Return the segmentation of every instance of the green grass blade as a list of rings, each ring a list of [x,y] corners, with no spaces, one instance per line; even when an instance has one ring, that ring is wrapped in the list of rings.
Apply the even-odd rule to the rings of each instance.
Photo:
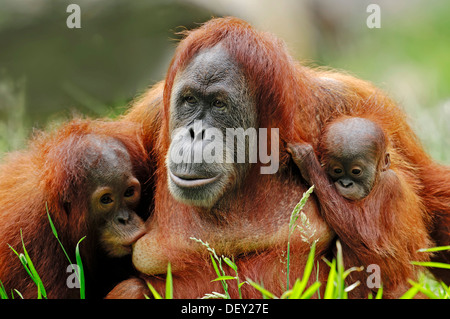
[[[317,261],[316,268],[316,282],[319,282],[319,272],[320,270],[319,261]],[[318,299],[321,299],[320,290],[317,291]]]
[[[0,299],[9,299],[3,284],[1,280],[0,281]]]
[[[220,276],[215,279],[210,282],[212,282],[216,281],[229,280],[236,280],[237,278],[233,276]]]
[[[410,263],[417,266],[432,267],[446,269],[450,269],[450,264],[435,262],[414,262],[414,261]]]
[[[15,293],[22,299],[24,299],[23,295],[16,289],[14,289]]]
[[[18,254],[19,260],[22,264],[24,268],[28,274],[30,278],[34,281],[35,281],[33,274],[29,268],[28,266],[28,262],[24,254],[20,253],[22,254]]]
[[[375,299],[382,299],[383,291],[383,286],[381,285],[377,292]]]
[[[304,273],[301,282],[302,293],[307,284],[311,275],[313,267],[314,267],[314,262],[316,247],[316,243],[315,241],[312,245],[309,253],[307,262],[305,266]]]
[[[272,293],[267,290],[260,285],[248,278],[246,279],[249,284],[257,290],[262,293],[263,297],[266,297],[272,299],[276,299],[277,297]]]
[[[440,247],[435,247],[423,249],[419,249],[418,252],[435,252],[439,251],[450,250],[450,246],[438,246]]]
[[[422,286],[422,285],[411,280],[408,280],[411,285],[417,289],[422,293],[428,297],[428,298],[433,299],[439,299],[432,291]]]
[[[289,232],[287,247],[287,262],[286,279],[286,290],[289,290],[290,284],[290,234]]]
[[[63,245],[58,236],[57,230],[56,229],[51,218],[48,209],[47,204],[46,202],[46,207],[48,219],[53,233],[63,251],[66,257],[69,262],[69,264],[73,264]]]
[[[55,227],[53,223],[49,213],[48,206],[47,202],[46,201],[45,206],[46,210],[50,225],[50,226],[55,237],[58,239],[58,235]]]
[[[406,293],[402,295],[399,299],[413,299],[419,291],[419,289],[417,287],[413,286],[413,287],[409,289]]]
[[[321,285],[321,283],[319,282],[315,282],[304,292],[300,298],[301,299],[309,299],[317,292]]]
[[[149,289],[152,293],[155,299],[162,299],[161,295],[157,292],[155,288],[148,282],[146,282],[147,285]]]
[[[305,267],[304,271],[303,276],[300,282],[296,283],[293,288],[293,292],[290,298],[296,299],[300,297],[305,289],[311,275],[314,264],[315,252],[316,246],[316,245],[315,241],[311,247]]]
[[[219,275],[219,278],[222,274],[220,272],[216,262],[212,254],[210,254],[211,259],[213,266],[214,269],[218,277]]]
[[[76,274],[78,281],[80,285],[80,299],[85,299],[85,281],[84,270],[83,266],[80,252],[79,247],[81,241],[85,239],[85,236],[79,240],[76,246],[75,254],[76,256],[76,263],[78,266],[78,271],[76,271]],[[51,218],[48,208],[47,202],[45,203],[46,211],[47,215],[51,229],[53,234],[57,240],[67,259],[71,265],[73,264],[68,254],[59,238],[56,228]]]
[[[286,298],[293,299],[299,299],[301,295],[302,291],[300,286],[301,284],[301,283],[300,279],[296,279],[296,280],[291,290],[286,291],[280,298],[282,299]]]
[[[335,285],[336,269],[336,259],[333,259],[331,263],[330,270],[328,278],[327,283],[324,294],[324,299],[332,299],[334,298],[335,290],[334,283]]]
[[[239,290],[244,284],[249,284],[247,283],[249,282],[246,281],[239,283],[238,286]]]
[[[338,239],[336,243],[337,251],[337,270],[336,281],[337,285],[336,288],[337,296],[335,296],[339,299],[343,299],[346,298],[345,289],[344,272],[345,272],[343,260],[343,256],[342,247]]]
[[[222,256],[222,257],[226,264],[236,272],[237,272],[237,268],[236,264],[227,257]]]
[[[20,230],[20,234],[22,242],[23,255],[24,255],[26,259],[26,263],[29,270],[29,273],[31,273],[31,277],[37,286],[38,290],[38,299],[41,299],[42,297],[47,298],[47,295],[44,286],[40,277],[34,266],[28,253],[25,247],[24,240],[23,242],[22,230]]]
[[[19,253],[10,245],[8,243],[9,248],[19,257]]]
[[[223,275],[220,271],[218,266],[212,253],[210,253],[210,257],[215,271],[218,277],[220,277],[224,275],[224,272]],[[228,286],[226,282],[226,281],[222,280],[221,282],[225,293],[228,297],[229,298],[228,290]]]
[[[331,262],[324,257],[320,258],[326,263],[328,267],[332,268],[332,262]]]
[[[81,241],[85,239],[85,236],[78,241],[78,242],[76,246],[76,250],[75,252],[76,256],[76,260],[78,267],[79,272],[77,272],[77,276],[80,284],[80,299],[85,299],[85,283],[84,270],[83,266],[79,249],[79,244],[80,246]]]
[[[33,275],[30,270],[27,264],[27,260],[25,256],[21,253],[19,254],[12,246],[8,244],[9,248],[16,254],[19,260],[26,271],[29,277],[35,282],[35,280],[33,277]]]
[[[168,299],[173,299],[173,281],[171,269],[171,265],[172,264],[168,263],[166,281],[166,294],[165,298]]]
[[[440,286],[441,286],[444,292],[442,299],[450,299],[450,287],[445,284],[444,282],[440,282]]]

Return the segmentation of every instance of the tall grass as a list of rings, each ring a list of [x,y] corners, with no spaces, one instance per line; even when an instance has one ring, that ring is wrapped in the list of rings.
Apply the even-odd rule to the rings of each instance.
[[[171,264],[169,263],[168,265],[166,279],[166,284],[165,299],[173,299],[173,282],[171,268]],[[147,285],[150,291],[155,299],[163,299],[162,297],[152,285],[148,282],[147,281]],[[146,299],[150,299],[150,297],[146,295],[144,295]]]
[[[219,257],[213,248],[211,248],[209,244],[201,240],[194,237],[190,237],[190,239],[202,244],[210,253],[210,257],[215,271],[218,277],[212,281],[220,281],[224,289],[224,295],[217,292],[212,292],[211,294],[207,294],[204,298],[216,298],[231,299],[228,291],[228,287],[227,280],[236,280],[237,284],[239,297],[242,299],[241,287],[248,282],[240,282],[238,272],[238,268],[234,261],[227,257],[223,256]],[[235,276],[226,275],[222,265],[222,261],[227,265],[235,272]]]
[[[320,299],[348,299],[348,293],[362,283],[358,282],[348,285],[344,281],[350,273],[354,271],[361,271],[361,268],[353,267],[349,269],[344,269],[342,247],[337,240],[337,252],[336,257],[331,262],[327,261],[327,264],[330,268],[328,278],[325,284],[325,289],[322,298],[319,292],[322,283],[316,279],[310,286],[307,285],[313,275],[313,271],[315,252],[315,242],[312,244],[305,267],[302,278],[297,278],[291,289],[286,290],[281,296],[277,296],[273,293],[265,289],[263,285],[256,282],[249,278],[244,282],[250,285],[261,293],[261,297],[265,299],[309,299],[314,297]],[[450,288],[443,283],[435,281],[425,274],[421,274],[417,282],[410,280],[411,288],[400,297],[400,299],[412,299],[416,297],[419,292],[428,298],[433,299],[450,299]],[[229,294],[224,287],[224,293],[218,292],[213,292],[204,296],[204,298],[219,298],[230,299]],[[223,273],[223,269],[214,281],[220,280],[224,281],[231,280],[237,280],[239,276],[236,269],[236,277],[219,275]],[[369,299],[383,299],[383,287],[381,286],[374,297],[371,293],[366,297]],[[449,264],[444,264],[443,268],[447,268]],[[222,256],[221,259],[226,258]]]
[[[47,293],[44,284],[37,271],[28,253],[23,240],[22,229],[20,229],[20,233],[23,253],[18,253],[13,247],[9,245],[10,249],[16,254],[25,270],[36,286],[37,288],[37,299],[47,299]],[[74,269],[80,288],[80,299],[85,299],[85,284],[84,271],[79,248],[80,243],[86,237],[82,237],[78,242],[76,246],[75,252],[77,269]],[[46,204],[46,209],[49,222],[53,234],[60,245],[71,266],[73,264],[62,243],[59,238],[58,234],[49,213],[47,203]],[[0,299],[9,299],[8,295],[3,284],[0,279]],[[14,289],[14,291],[20,298],[24,298],[18,290]],[[13,292],[11,292],[11,298],[15,298]]]
[[[314,229],[312,234],[309,234],[309,230],[311,229],[309,221],[304,213],[301,212],[306,203],[310,195],[314,191],[314,186],[311,186],[303,195],[301,199],[294,209],[291,214],[289,225],[288,241],[287,246],[287,271],[286,288],[288,289],[290,286],[290,249],[291,237],[297,227],[299,229],[302,237],[302,240],[309,243],[309,241],[314,234]],[[301,216],[301,226],[296,225],[297,220]]]
[[[200,243],[210,252],[211,260],[217,276],[213,281],[221,281],[224,292],[213,292],[204,296],[203,298],[230,298],[227,281],[236,280],[238,285],[239,297],[242,298],[241,289],[242,284],[248,284],[261,293],[262,298],[279,299],[307,299],[315,297],[321,299],[348,299],[348,293],[361,284],[366,284],[358,281],[349,285],[345,281],[349,274],[355,271],[363,271],[363,267],[344,268],[342,247],[339,241],[336,242],[336,256],[331,262],[323,258],[330,269],[323,296],[319,295],[322,284],[318,279],[318,266],[314,282],[308,288],[308,284],[313,273],[316,245],[316,241],[311,242],[314,232],[307,217],[302,210],[314,188],[313,186],[303,194],[301,199],[292,212],[290,217],[287,250],[287,263],[286,290],[281,296],[277,296],[249,277],[244,282],[240,282],[237,265],[228,257],[224,256],[219,257],[211,246],[200,239],[190,238]],[[295,229],[300,230],[299,234],[304,242],[311,243],[310,251],[304,269],[302,278],[297,278],[291,289],[289,289],[290,285],[289,269],[290,263],[290,241]],[[450,289],[442,282],[438,282],[421,273],[418,283],[410,280],[411,288],[400,299],[413,299],[419,292],[432,299],[450,299]],[[450,269],[449,264],[431,262],[423,263],[413,261],[410,263],[421,266]],[[236,276],[227,276],[222,265],[222,261],[234,270]],[[367,299],[381,299],[383,295],[383,288],[381,285],[375,296],[368,294]],[[421,251],[436,251],[449,250],[450,246],[421,249]],[[296,222],[300,217],[300,223]]]
[[[241,281],[238,267],[232,258],[225,256],[218,256],[214,248],[200,239],[191,236],[191,240],[201,244],[209,252],[212,266],[217,276],[212,282],[221,281],[223,292],[213,291],[202,298],[213,298],[230,299],[229,287],[228,282],[235,281],[238,288],[239,298],[242,298],[241,286],[248,284],[261,293],[261,298],[278,299],[307,299],[311,298],[328,299],[347,299],[349,292],[362,283],[358,282],[348,285],[344,281],[352,271],[362,271],[362,268],[355,267],[348,269],[344,268],[342,248],[338,240],[336,246],[336,256],[330,261],[323,259],[329,268],[328,280],[324,284],[318,280],[318,266],[314,274],[314,266],[316,247],[316,242],[312,241],[302,277],[296,279],[291,289],[289,283],[290,277],[286,277],[286,290],[282,295],[278,296],[264,288],[263,283],[257,283],[251,278],[245,278],[245,281]],[[421,274],[417,281],[410,280],[411,287],[400,299],[411,299],[420,293],[431,299],[450,299],[450,288],[442,282],[438,282],[425,274]],[[290,238],[296,234],[293,230],[298,228],[302,240],[309,243],[314,233],[311,229],[307,216],[301,212],[313,189],[311,187],[303,196],[292,212],[289,225],[289,235],[287,251],[287,270],[289,275],[290,249]],[[47,299],[47,292],[42,281],[33,264],[24,244],[22,232],[20,229],[23,253],[19,253],[11,247],[21,262],[24,268],[37,287],[37,299]],[[85,286],[83,266],[79,250],[79,246],[84,237],[76,244],[76,260],[79,271],[76,275],[80,285],[80,298],[85,299]],[[168,264],[166,279],[166,289],[164,298],[169,299],[173,298],[175,288],[172,276],[171,265]],[[450,269],[450,264],[428,262],[422,263],[413,261],[412,263],[420,266]],[[48,217],[51,228],[70,264],[72,263],[60,240],[50,215],[47,210]],[[146,283],[154,299],[163,298],[150,283]],[[8,299],[9,296],[0,280],[0,299]],[[379,288],[375,296],[367,295],[368,299],[381,299],[383,295],[383,287]],[[446,246],[420,250],[432,252],[449,250],[450,246]],[[229,267],[234,271],[234,276],[227,275],[224,267]],[[13,299],[14,294],[22,298],[22,294],[14,289],[10,294]],[[321,286],[326,285],[322,297],[320,293]],[[296,222],[300,217],[300,223]],[[308,286],[309,281],[313,283]],[[310,279],[315,277],[315,281]]]
[[[85,239],[84,235],[78,242],[76,246],[75,251],[77,269],[74,269],[78,282],[80,286],[80,299],[85,299],[85,281],[83,264],[81,258],[79,247],[81,241]],[[58,236],[58,234],[49,213],[47,203],[46,204],[46,208],[47,214],[49,221],[53,234],[57,240],[65,255],[71,266],[73,264],[63,245]]]
[[[43,298],[47,299],[47,294],[42,281],[32,262],[30,257],[27,251],[24,243],[22,234],[22,230],[20,230],[20,233],[22,244],[23,253],[18,253],[13,247],[9,245],[10,249],[17,255],[24,268],[30,277],[37,287],[37,299],[41,299]]]

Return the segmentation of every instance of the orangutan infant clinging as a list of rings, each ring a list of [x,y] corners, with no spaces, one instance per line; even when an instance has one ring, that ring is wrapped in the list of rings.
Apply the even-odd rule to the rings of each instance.
[[[377,181],[390,168],[390,156],[387,150],[387,142],[382,129],[370,120],[361,118],[345,118],[345,119],[334,122],[326,128],[326,132],[323,136],[321,148],[322,158],[322,164],[325,170],[335,185],[337,192],[345,198],[351,200],[361,200],[369,194]],[[295,155],[293,159],[299,167],[304,178],[310,183],[311,181],[307,170],[298,159]],[[291,146],[301,158],[304,152],[311,152],[312,148],[307,146],[303,147]]]
[[[356,117],[341,117],[326,126],[319,148],[322,159],[321,165],[311,145],[303,143],[289,145],[289,150],[305,181],[315,186],[314,191],[321,209],[322,216],[334,230],[342,243],[345,267],[376,265],[380,268],[383,285],[394,292],[404,290],[408,287],[398,279],[399,274],[413,273],[414,269],[407,260],[427,259],[426,254],[417,253],[420,248],[430,245],[424,223],[419,229],[413,225],[422,220],[421,213],[424,208],[419,198],[412,193],[402,172],[390,169],[390,156],[387,151],[388,139],[381,126],[369,119]],[[417,240],[409,240],[397,230],[401,227],[417,234]],[[367,279],[367,273],[363,271],[351,275],[353,281],[358,280],[364,284]],[[385,293],[386,297],[394,296],[390,293]],[[389,240],[385,237],[388,233]]]

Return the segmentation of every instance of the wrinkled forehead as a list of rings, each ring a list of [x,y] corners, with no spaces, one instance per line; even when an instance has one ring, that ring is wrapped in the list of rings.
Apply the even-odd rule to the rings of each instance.
[[[242,73],[239,68],[225,48],[220,43],[210,48],[204,49],[197,54],[187,65],[185,69],[178,73],[175,80],[177,83],[181,78],[186,81],[193,82],[198,84],[207,86],[219,82],[223,82],[236,80],[237,77],[242,77]]]

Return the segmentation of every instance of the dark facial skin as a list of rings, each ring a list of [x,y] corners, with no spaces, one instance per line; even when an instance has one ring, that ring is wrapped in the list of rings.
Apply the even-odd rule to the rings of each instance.
[[[227,150],[227,144],[225,140],[226,128],[241,128],[245,130],[251,127],[256,127],[256,114],[254,102],[249,93],[246,81],[240,70],[230,58],[220,44],[212,48],[202,51],[190,62],[186,68],[177,74],[171,94],[170,117],[170,125],[171,143],[166,161],[168,170],[169,190],[176,199],[189,205],[204,207],[211,207],[221,198],[225,191],[232,189],[243,179],[249,169],[249,162],[238,163],[233,159],[239,151],[248,153],[248,146],[245,142],[245,150],[238,149],[238,143],[234,143],[234,150]],[[202,158],[198,161],[192,161],[194,155],[188,156],[191,160],[176,161],[171,157],[171,153],[175,154],[184,148],[187,152],[202,151],[211,146],[210,142],[218,143],[215,137],[213,138],[210,133],[213,128],[222,133],[223,157],[217,161],[209,162]],[[201,130],[199,124],[201,120]]]
[[[89,191],[89,225],[95,225],[95,230],[103,248],[110,257],[119,257],[131,253],[131,245],[145,233],[144,223],[134,210],[139,202],[141,191],[140,182],[133,176],[131,163],[127,150],[118,141],[111,139],[107,141],[92,138],[92,146],[87,152],[87,156],[90,160],[88,166],[89,173],[88,180],[90,184]]]
[[[325,169],[327,173],[333,181],[339,194],[348,199],[353,200],[360,200],[366,197],[372,189],[377,177],[379,173],[389,168],[390,162],[389,155],[385,150],[380,148],[380,139],[383,137],[381,129],[372,122],[368,120],[359,118],[353,118],[347,120],[335,123],[328,130],[325,139]]]

